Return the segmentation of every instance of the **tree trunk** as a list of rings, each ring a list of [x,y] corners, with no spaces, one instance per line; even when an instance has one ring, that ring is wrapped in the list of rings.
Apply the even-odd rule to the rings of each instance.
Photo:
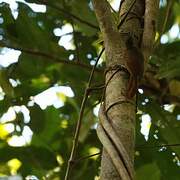
[[[134,171],[133,167],[134,155],[135,129],[135,118],[136,106],[135,97],[130,100],[131,101],[127,100],[126,96],[127,85],[129,77],[128,69],[126,64],[128,56],[127,55],[127,51],[126,42],[130,35],[132,36],[135,46],[138,48],[141,43],[142,35],[142,27],[143,17],[145,9],[144,0],[137,0],[129,13],[127,13],[129,9],[133,2],[133,0],[128,0],[122,1],[120,9],[120,19],[127,15],[126,19],[118,31],[117,25],[114,21],[110,9],[108,2],[105,0],[94,0],[93,2],[95,11],[100,27],[104,40],[105,51],[106,59],[106,67],[107,65],[105,80],[106,78],[106,84],[105,97],[103,105],[103,110],[101,110],[101,113],[105,113],[107,119],[104,121],[109,121],[111,128],[114,132],[115,136],[119,137],[120,144],[120,148],[118,150],[118,146],[113,138],[104,125],[99,125],[97,132],[100,139],[104,147],[102,156],[100,178],[102,180],[129,180],[134,178]],[[125,159],[122,157],[128,157]],[[102,116],[101,114],[98,116]]]

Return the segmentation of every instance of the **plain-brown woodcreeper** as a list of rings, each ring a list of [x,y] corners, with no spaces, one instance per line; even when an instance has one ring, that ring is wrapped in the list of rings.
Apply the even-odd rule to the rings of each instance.
[[[127,55],[126,63],[126,67],[130,75],[128,84],[127,89],[126,97],[129,99],[133,98],[137,91],[138,85],[140,81],[143,76],[144,70],[144,58],[142,53],[140,49],[134,45],[133,39],[130,35],[126,41]]]

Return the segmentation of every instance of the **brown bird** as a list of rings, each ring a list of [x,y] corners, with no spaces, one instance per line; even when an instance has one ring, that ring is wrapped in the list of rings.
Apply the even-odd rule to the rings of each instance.
[[[126,67],[130,75],[128,84],[127,89],[126,97],[129,99],[132,99],[136,93],[137,91],[138,85],[140,81],[143,76],[144,70],[144,58],[142,53],[139,48],[134,45],[132,37],[131,36],[127,39],[126,44],[127,52]]]

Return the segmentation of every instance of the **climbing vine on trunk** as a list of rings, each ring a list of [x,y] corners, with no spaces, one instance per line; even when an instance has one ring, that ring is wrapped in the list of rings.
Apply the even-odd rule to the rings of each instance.
[[[100,179],[104,180],[109,179],[115,179],[130,180],[134,179],[134,170],[133,165],[134,160],[135,124],[136,100],[135,95],[137,91],[138,84],[143,75],[144,70],[144,55],[147,61],[153,44],[153,40],[155,33],[155,15],[157,10],[157,6],[152,7],[152,2],[140,0],[129,0],[121,1],[119,15],[120,23],[123,16],[128,16],[120,27],[114,20],[109,3],[105,0],[100,1],[98,0],[93,0],[95,12],[103,35],[106,58],[105,89],[105,93],[104,100],[101,105],[99,113],[100,122],[97,131],[98,136],[103,145],[103,151],[101,165]],[[146,50],[143,57],[143,52],[140,50],[142,43],[144,48]],[[150,37],[147,38],[147,31],[150,31]],[[149,16],[149,17],[144,20],[144,15]],[[151,15],[152,9],[155,13]],[[148,52],[147,47],[151,47]],[[154,4],[157,5],[158,1]]]

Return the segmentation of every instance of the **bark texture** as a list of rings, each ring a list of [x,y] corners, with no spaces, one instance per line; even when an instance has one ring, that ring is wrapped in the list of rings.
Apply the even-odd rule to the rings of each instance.
[[[147,62],[151,53],[153,49],[153,45],[155,40],[156,26],[157,22],[157,17],[159,5],[159,0],[146,0],[145,8],[144,25],[143,37],[142,46],[142,52],[143,52],[146,63],[147,65]]]
[[[140,46],[141,41],[142,37],[142,18],[144,14],[145,7],[144,0],[137,0],[127,17],[125,21],[120,28],[120,30],[117,29],[117,26],[113,20],[108,2],[105,0],[93,0],[94,9],[97,17],[104,40],[106,59],[107,70],[106,73],[106,87],[104,105],[103,103],[105,115],[111,125],[111,127],[115,133],[118,137],[120,142],[120,148],[112,138],[105,126],[101,120],[98,130],[98,135],[100,139],[104,146],[102,157],[101,165],[100,180],[128,180],[133,179],[134,169],[133,170],[134,153],[135,131],[135,114],[136,108],[135,97],[131,102],[127,101],[125,96],[127,87],[128,77],[129,76],[126,70],[126,63],[127,59],[126,52],[127,49],[125,43],[130,34],[133,35],[133,39],[136,46]],[[126,0],[122,2],[120,12],[120,18],[122,19],[127,13],[129,8],[133,2],[133,0]],[[128,156],[128,162],[125,162],[123,157],[125,157]],[[116,165],[117,159],[120,159],[118,167]],[[101,112],[99,113],[100,119],[102,118]],[[107,137],[107,141],[105,140],[105,136]],[[125,67],[124,69],[118,67]],[[115,150],[112,150],[113,146]],[[122,154],[123,151],[126,154]]]
[[[99,117],[100,121],[97,130],[98,136],[104,147],[102,156],[100,178],[102,180],[134,180],[134,170],[133,166],[134,162],[134,153],[135,131],[135,113],[136,109],[135,98],[129,101],[125,96],[127,89],[129,74],[127,61],[131,59],[127,52],[129,50],[126,43],[130,35],[133,42],[133,46],[139,50],[142,48],[146,63],[152,51],[154,42],[156,19],[158,8],[159,0],[121,0],[119,14],[120,20],[120,24],[115,24],[111,12],[109,4],[106,0],[93,0],[94,9],[97,17],[104,40],[107,70],[106,71],[106,83],[104,103],[100,106]],[[134,68],[138,68],[134,60],[133,62]],[[116,28],[120,26],[120,29]]]

